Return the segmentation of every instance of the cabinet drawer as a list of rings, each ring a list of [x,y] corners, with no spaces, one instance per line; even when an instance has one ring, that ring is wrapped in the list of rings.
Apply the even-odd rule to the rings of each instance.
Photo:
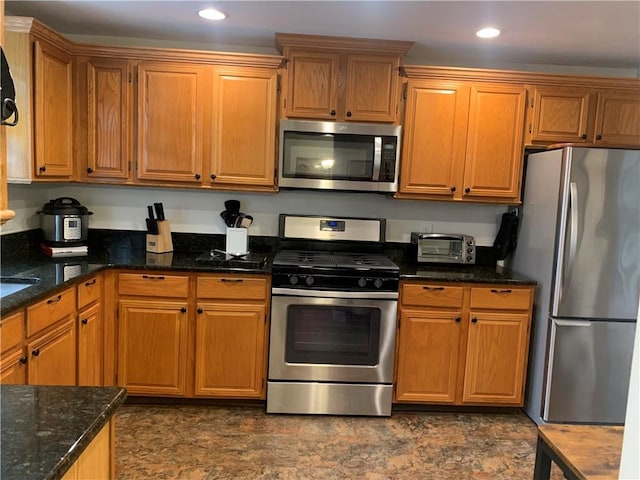
[[[27,336],[29,337],[38,332],[52,325],[58,321],[76,312],[76,290],[74,286],[63,291],[27,308]]]
[[[423,306],[448,307],[461,307],[463,298],[463,287],[435,285],[431,284],[404,284],[402,288],[402,305]]]
[[[479,288],[472,288],[471,293],[470,308],[522,310],[529,310],[531,305],[532,293],[532,289],[524,288],[513,288],[506,286],[501,287]]]
[[[119,275],[118,290],[119,295],[135,295],[148,296],[171,297],[185,298],[188,296],[189,276],[157,274],[128,274],[124,273]]]
[[[89,305],[99,299],[102,293],[102,275],[97,275],[77,285],[77,297],[78,309],[81,309]]]
[[[4,353],[21,344],[23,338],[24,324],[24,317],[23,312],[19,312],[2,319],[0,330],[0,352]]]
[[[199,277],[197,280],[197,294],[198,298],[218,299],[234,299],[257,300],[264,300],[267,296],[267,280],[263,278],[248,277],[233,275],[226,275],[217,277]]]

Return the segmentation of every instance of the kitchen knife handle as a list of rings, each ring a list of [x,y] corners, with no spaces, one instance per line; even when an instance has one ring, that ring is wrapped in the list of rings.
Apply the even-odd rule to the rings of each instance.
[[[153,208],[150,204],[148,207],[147,205],[148,212],[148,216],[150,220],[154,220],[155,218]]]

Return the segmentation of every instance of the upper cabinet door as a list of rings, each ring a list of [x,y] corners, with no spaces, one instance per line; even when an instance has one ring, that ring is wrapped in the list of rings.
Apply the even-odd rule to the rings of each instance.
[[[469,95],[469,87],[462,83],[422,80],[408,82],[400,183],[400,192],[409,194],[438,195],[451,199],[460,188],[459,173],[462,168],[464,161]]]
[[[288,103],[286,107],[287,117],[294,118],[336,119],[338,100],[337,90],[338,86],[339,55],[330,53],[292,51],[289,57],[287,65],[287,76],[288,80],[287,95]]]
[[[595,143],[605,146],[609,145],[618,146],[640,146],[640,90],[628,91],[605,90],[601,91],[598,98],[598,105],[596,114]]]
[[[525,87],[496,84],[478,85],[471,86],[469,116],[469,123],[467,140],[463,198],[483,198],[490,197],[518,201],[522,168],[524,119],[526,92]]]
[[[212,155],[210,171],[204,172],[204,176],[209,178],[212,186],[223,185],[265,187],[271,190],[275,190],[275,150],[277,98],[277,73],[276,69],[236,67],[215,68],[213,80],[211,147]]]
[[[350,121],[362,121],[395,122],[397,118],[397,106],[398,102],[399,68],[400,60],[399,56],[349,55],[347,59],[346,89],[345,98],[345,120]]]
[[[96,178],[102,179],[129,180],[132,155],[131,123],[132,119],[132,74],[130,64],[127,60],[115,59],[93,58],[87,61],[87,108],[88,116],[86,125],[87,137],[87,155],[86,176],[88,180]]]
[[[73,148],[72,144],[73,128],[72,56],[54,46],[35,40],[34,45],[35,61],[34,65],[35,87],[34,91],[35,125],[34,135],[35,151],[35,177],[71,177],[73,173]]]
[[[203,66],[197,65],[162,63],[142,63],[138,68],[138,112],[137,179],[167,182],[179,182],[200,183],[204,154],[204,129],[206,105],[205,96],[205,70]]]
[[[595,93],[593,89],[545,86],[547,87],[535,87],[531,104],[533,117],[530,121],[530,142],[562,142],[581,143],[590,141],[591,122],[590,111],[592,102],[595,98]]]

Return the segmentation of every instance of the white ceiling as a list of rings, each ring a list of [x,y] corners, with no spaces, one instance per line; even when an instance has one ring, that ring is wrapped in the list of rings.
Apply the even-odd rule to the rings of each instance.
[[[208,45],[213,50],[229,50],[220,46],[254,47],[251,51],[276,52],[274,32],[282,32],[415,41],[404,63],[419,59],[443,65],[481,65],[536,64],[634,69],[640,69],[640,1],[332,1],[202,1],[198,0],[180,1],[89,1],[85,0],[27,1],[5,0],[5,9],[8,14],[33,16],[61,33],[85,35],[121,36]],[[211,23],[199,18],[195,12],[205,6],[214,6],[229,15],[224,22]],[[502,28],[503,34],[497,39],[481,41],[474,36],[476,29],[489,24]]]

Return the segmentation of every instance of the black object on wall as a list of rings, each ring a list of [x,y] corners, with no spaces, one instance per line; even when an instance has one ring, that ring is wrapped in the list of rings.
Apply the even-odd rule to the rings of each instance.
[[[15,88],[8,64],[4,52],[0,47],[0,82],[1,104],[1,125],[14,126],[18,123],[18,109],[15,102]],[[12,121],[8,120],[13,117]]]
[[[503,260],[517,247],[517,233],[519,218],[516,210],[502,214],[501,223],[493,245],[498,260]]]

